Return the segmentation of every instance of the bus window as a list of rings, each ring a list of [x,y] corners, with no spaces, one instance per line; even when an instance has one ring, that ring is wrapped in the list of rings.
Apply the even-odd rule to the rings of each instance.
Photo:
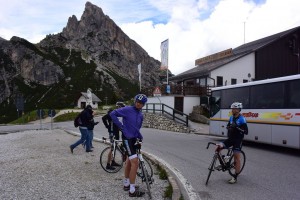
[[[287,85],[287,89],[288,93],[287,95],[288,99],[287,104],[288,108],[300,108],[300,80],[293,80],[295,81],[290,81]]]
[[[243,108],[249,108],[249,87],[242,87],[238,88],[222,90],[222,97],[221,108],[224,109],[229,109],[232,103],[235,102],[240,102],[243,104]]]
[[[262,109],[277,109],[284,108],[284,83],[282,82],[278,82],[280,83],[276,83],[260,85],[252,86],[250,90],[251,90],[250,96],[251,108]]]
[[[212,96],[209,101],[210,101],[210,116],[212,117],[220,110],[221,98],[221,92],[219,91],[214,91],[213,93],[212,91]]]

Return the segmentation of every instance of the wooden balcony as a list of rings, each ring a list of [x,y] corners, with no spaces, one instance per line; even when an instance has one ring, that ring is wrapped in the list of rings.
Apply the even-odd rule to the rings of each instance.
[[[163,96],[172,95],[181,95],[185,96],[187,95],[206,96],[210,96],[211,94],[211,87],[209,86],[186,86],[176,85],[170,86],[170,93],[167,93],[166,90],[167,85],[163,85],[161,86],[157,86],[160,88],[162,97]],[[145,88],[141,91],[148,96],[153,96],[153,92],[155,88],[156,87],[148,87],[150,88]]]

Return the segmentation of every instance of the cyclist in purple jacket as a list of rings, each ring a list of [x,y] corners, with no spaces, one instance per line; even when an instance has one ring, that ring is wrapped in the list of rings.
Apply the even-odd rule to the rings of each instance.
[[[143,94],[137,94],[134,99],[134,106],[128,106],[121,108],[115,110],[110,113],[113,123],[117,125],[122,132],[123,142],[125,148],[127,152],[128,156],[126,163],[125,171],[124,188],[125,191],[129,191],[129,197],[142,197],[145,193],[138,190],[138,188],[135,184],[136,176],[138,167],[138,163],[137,150],[135,144],[138,139],[144,139],[140,132],[140,128],[142,127],[143,119],[143,115],[141,111],[143,106],[147,103],[147,96]],[[122,122],[117,118],[122,116]]]

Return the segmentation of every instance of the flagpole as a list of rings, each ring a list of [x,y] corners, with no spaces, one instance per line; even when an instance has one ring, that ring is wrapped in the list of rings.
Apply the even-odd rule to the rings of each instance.
[[[141,93],[141,62],[138,66],[139,79],[140,91]]]
[[[168,78],[168,69],[169,65],[168,67],[169,53],[169,38],[168,40],[168,44],[167,42],[168,46],[168,48],[167,46],[168,50],[167,55],[168,53],[167,58],[168,58],[167,61],[167,85],[169,85]]]

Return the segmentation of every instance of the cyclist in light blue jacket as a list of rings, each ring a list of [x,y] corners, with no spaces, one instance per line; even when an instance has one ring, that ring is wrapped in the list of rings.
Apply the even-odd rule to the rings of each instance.
[[[139,139],[143,140],[143,136],[140,132],[140,128],[142,127],[143,119],[143,115],[141,111],[143,106],[147,103],[147,96],[143,94],[137,94],[134,99],[134,106],[128,106],[121,108],[115,110],[110,113],[110,115],[114,124],[117,125],[122,132],[123,144],[127,152],[128,156],[126,163],[125,171],[124,188],[125,191],[129,191],[129,197],[142,197],[145,193],[138,190],[138,186],[135,186],[135,182],[138,165],[137,150],[135,144],[138,138]],[[122,122],[117,118],[122,116]]]

